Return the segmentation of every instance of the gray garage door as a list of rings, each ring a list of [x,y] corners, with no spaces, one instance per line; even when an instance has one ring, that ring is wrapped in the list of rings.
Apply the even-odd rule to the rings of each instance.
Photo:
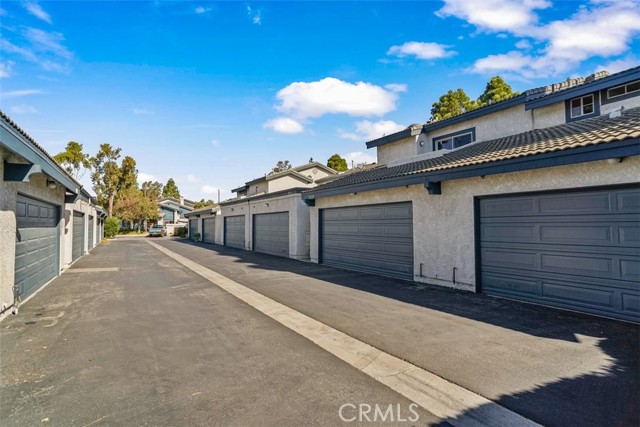
[[[215,243],[215,217],[211,218],[203,218],[203,231],[202,235],[203,237],[203,241],[207,243]]]
[[[84,252],[84,215],[81,213],[73,211],[73,216],[72,243],[72,260],[75,260],[81,256]]]
[[[321,210],[321,262],[328,265],[406,279],[413,280],[413,256],[412,203],[403,203],[327,209]]]
[[[93,216],[89,216],[88,237],[88,242],[89,248],[93,248],[94,244],[94,226],[95,226],[94,222],[94,218]]]
[[[253,236],[254,251],[258,252],[287,257],[289,256],[289,216],[288,212],[280,212],[282,213],[262,214],[258,214],[254,215],[254,238]]]
[[[190,220],[189,221],[189,237],[191,240],[195,240],[194,234],[198,232],[197,223],[198,220],[196,219],[192,219]]]
[[[245,245],[245,218],[244,214],[239,216],[230,216],[224,218],[224,245],[237,248],[244,249]]]
[[[59,252],[58,245],[58,207],[18,195],[16,206],[17,235],[15,251],[15,284],[18,288],[18,292],[23,299],[34,292],[58,274],[58,256]]]
[[[640,189],[618,188],[613,189],[555,194],[484,199],[480,201],[480,230],[481,284],[483,291],[489,294],[638,322],[640,318]]]

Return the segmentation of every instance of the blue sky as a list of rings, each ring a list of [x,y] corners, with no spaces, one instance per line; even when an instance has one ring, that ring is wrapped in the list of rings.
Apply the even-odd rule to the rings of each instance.
[[[94,155],[100,142],[113,144],[137,160],[140,178],[165,181],[172,176],[186,198],[215,198],[219,188],[223,198],[231,196],[229,190],[269,171],[278,160],[290,160],[294,165],[306,163],[311,157],[323,162],[335,152],[356,163],[375,161],[375,151],[365,149],[366,141],[427,120],[432,103],[445,91],[462,87],[471,97],[478,97],[491,75],[501,75],[518,91],[603,69],[614,72],[640,64],[640,5],[639,1],[447,0],[443,1],[380,2],[108,1],[4,1],[0,6],[0,89],[2,110],[54,155],[72,139],[83,144],[86,151]]]

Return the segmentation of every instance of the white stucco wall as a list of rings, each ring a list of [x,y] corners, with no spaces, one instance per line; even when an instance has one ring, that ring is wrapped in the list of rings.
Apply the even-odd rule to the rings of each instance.
[[[268,192],[271,193],[281,191],[292,188],[301,187],[309,187],[313,185],[288,175],[277,178],[268,181]]]
[[[442,182],[442,195],[429,195],[422,185],[343,195],[316,199],[316,206],[310,210],[310,237],[311,243],[310,258],[312,262],[318,262],[318,214],[320,209],[334,207],[412,201],[413,205],[414,281],[475,290],[474,196],[509,194],[534,191],[568,189],[640,182],[640,156],[626,158],[622,163],[608,164],[605,160],[573,165],[494,175]],[[456,286],[452,282],[452,271],[456,266]],[[421,262],[423,266],[423,278],[418,277]]]
[[[412,136],[387,144],[376,147],[377,159],[377,163],[381,165],[385,165],[393,161],[410,157],[417,154],[416,144],[417,136]]]
[[[252,232],[254,215],[259,214],[289,212],[289,257],[294,259],[303,260],[309,260],[309,208],[303,201],[299,193],[266,198],[234,205],[221,207],[220,215],[216,221],[216,243],[223,244],[224,222],[224,217],[229,216],[245,215],[245,250],[253,250]]]
[[[94,223],[97,216],[97,211],[91,204],[84,200],[79,199],[71,204],[68,203],[64,205],[64,221],[62,245],[62,268],[65,269],[69,267],[73,261],[72,256],[73,222],[73,212],[76,211],[84,214],[84,228],[83,232],[84,246],[84,255],[94,246],[89,246],[88,238],[89,236],[89,216],[94,216]]]
[[[15,274],[16,217],[15,219],[16,198],[18,193],[56,205],[59,209],[60,218],[59,229],[63,228],[63,217],[64,189],[58,185],[54,190],[46,187],[46,176],[42,174],[31,175],[29,183],[18,182],[7,182],[3,181],[4,173],[4,161],[12,156],[0,150],[0,308],[13,304],[13,289]],[[60,235],[60,248],[62,251],[62,239]],[[62,260],[62,253],[58,259]]]

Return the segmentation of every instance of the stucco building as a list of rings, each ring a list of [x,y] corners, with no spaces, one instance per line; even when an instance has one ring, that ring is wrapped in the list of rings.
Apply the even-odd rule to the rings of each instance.
[[[409,127],[403,131],[368,142],[366,147],[377,150],[378,167],[341,178],[303,192],[303,198],[310,207],[310,259],[314,262],[439,285],[638,322],[640,315],[640,67],[610,75],[604,72],[531,90],[515,97],[444,120]]]

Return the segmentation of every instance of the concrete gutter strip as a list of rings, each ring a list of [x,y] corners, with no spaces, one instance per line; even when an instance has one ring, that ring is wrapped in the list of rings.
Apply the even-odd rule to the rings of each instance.
[[[252,290],[222,275],[153,242],[147,241],[152,246],[204,278],[295,332],[310,340],[322,348],[400,394],[411,400],[438,417],[446,419],[450,423],[459,427],[472,427],[506,425],[513,427],[539,426],[540,425],[492,401],[448,381],[412,364],[377,349]]]

